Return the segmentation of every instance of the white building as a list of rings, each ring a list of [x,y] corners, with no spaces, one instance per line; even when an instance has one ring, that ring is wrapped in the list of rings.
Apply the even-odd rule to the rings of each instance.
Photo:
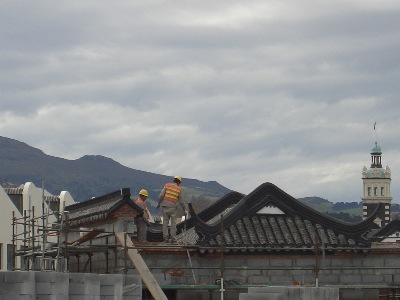
[[[63,211],[64,207],[75,203],[70,193],[65,191],[61,192],[59,196],[53,196],[43,189],[36,187],[32,182],[28,182],[21,186],[16,188],[2,188],[0,185],[0,200],[2,204],[0,218],[0,225],[2,229],[0,232],[0,271],[19,269],[21,266],[21,259],[14,258],[14,251],[28,245],[33,241],[31,232],[37,235],[35,240],[40,247],[40,239],[36,230],[30,230],[35,226],[42,226],[46,221],[50,224],[55,222],[58,214]],[[47,241],[55,241],[56,235],[49,235],[45,237]],[[44,216],[48,216],[48,218],[41,218]]]

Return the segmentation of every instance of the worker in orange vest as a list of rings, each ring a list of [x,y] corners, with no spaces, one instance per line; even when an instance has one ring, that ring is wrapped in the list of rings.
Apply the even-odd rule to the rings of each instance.
[[[182,178],[178,176],[175,176],[172,183],[167,183],[162,190],[158,198],[158,203],[157,208],[162,207],[163,229],[163,241],[167,242],[176,243],[176,225],[178,210],[178,204],[187,215],[182,194],[182,189],[181,185],[182,181]],[[171,220],[170,233],[170,240],[168,234],[168,225]]]
[[[143,209],[143,215],[137,219],[137,236],[138,242],[142,242],[146,241],[147,229],[150,224],[150,214],[147,206],[145,202],[148,196],[148,191],[144,189],[141,189],[139,193],[139,197],[135,202],[137,205]]]

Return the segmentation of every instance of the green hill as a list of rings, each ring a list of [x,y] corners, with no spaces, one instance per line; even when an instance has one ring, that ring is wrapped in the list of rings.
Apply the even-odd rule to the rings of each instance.
[[[171,181],[174,174],[168,176],[137,170],[124,166],[110,158],[98,155],[87,155],[75,160],[71,160],[50,156],[37,149],[17,140],[4,137],[0,137],[0,182],[3,187],[10,186],[17,186],[26,182],[33,182],[36,186],[41,187],[43,182],[46,190],[55,195],[65,190],[71,193],[72,197],[78,202],[86,200],[112,192],[121,188],[130,188],[134,198],[141,188],[149,190],[149,204],[154,204],[164,184]],[[211,199],[220,198],[231,190],[214,181],[203,182],[195,179],[183,178],[183,184],[188,198],[200,196]]]
[[[362,220],[362,202],[340,202],[334,203],[322,198],[313,196],[315,197],[309,197],[299,198],[298,200],[320,212],[325,213],[330,216],[343,221],[350,222],[355,223],[353,222],[358,222]]]

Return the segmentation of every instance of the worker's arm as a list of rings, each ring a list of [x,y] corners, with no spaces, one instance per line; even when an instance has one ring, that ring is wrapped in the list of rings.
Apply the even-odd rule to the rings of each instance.
[[[178,197],[178,202],[185,214],[186,216],[187,211],[186,207],[186,203],[185,198],[186,198],[183,190],[182,190]]]
[[[144,203],[142,202],[138,202],[140,203],[136,203],[143,211],[141,215],[140,214],[140,218],[145,222],[149,222],[148,221],[145,214],[145,210]]]
[[[158,203],[156,207],[157,208],[159,208],[161,203],[163,200],[165,193],[165,187],[164,187],[161,192],[158,198]]]

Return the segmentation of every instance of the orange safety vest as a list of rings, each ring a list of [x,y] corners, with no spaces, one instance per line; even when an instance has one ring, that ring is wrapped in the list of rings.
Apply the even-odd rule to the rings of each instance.
[[[182,189],[181,187],[172,183],[167,183],[165,186],[165,192],[163,200],[170,201],[174,203],[176,203],[178,200],[180,193]]]
[[[140,199],[138,199],[134,202],[139,205],[141,203],[143,203],[144,210],[146,217],[147,220],[150,221],[150,214],[148,208],[146,204],[143,200],[139,198]]]

